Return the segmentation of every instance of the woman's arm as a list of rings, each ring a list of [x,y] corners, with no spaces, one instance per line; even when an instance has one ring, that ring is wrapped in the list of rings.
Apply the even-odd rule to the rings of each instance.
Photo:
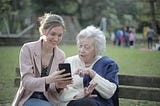
[[[33,57],[31,53],[31,49],[28,47],[30,46],[25,44],[21,49],[20,54],[20,66],[22,81],[22,83],[26,90],[27,89],[31,91],[45,91],[45,78],[41,78],[41,77],[36,78],[36,76],[34,72],[34,66]]]
[[[105,79],[100,76],[101,75],[96,74],[94,78],[90,81],[90,85],[91,84],[97,83],[97,85],[95,89],[99,92],[102,97],[107,99],[112,97],[117,88],[116,84],[111,82],[110,81]]]

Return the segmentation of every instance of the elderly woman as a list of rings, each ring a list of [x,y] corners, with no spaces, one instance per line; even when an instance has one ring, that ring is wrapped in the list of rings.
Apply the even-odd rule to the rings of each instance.
[[[58,94],[59,89],[62,89],[66,87],[66,85],[71,83],[71,77],[66,78],[64,77],[69,75],[67,74],[62,74],[65,70],[57,71],[58,67],[58,64],[64,62],[65,58],[65,56],[64,52],[60,49],[59,49],[57,45],[61,42],[64,31],[64,22],[61,16],[54,14],[47,13],[43,15],[45,16],[40,17],[40,25],[39,30],[41,35],[39,40],[37,41],[29,42],[24,44],[21,49],[20,54],[20,63],[21,79],[21,83],[12,105],[13,106],[55,106],[58,102]]]
[[[88,27],[84,29],[77,35],[78,55],[67,58],[66,61],[67,62],[71,64],[72,75],[73,79],[73,84],[68,85],[68,88],[67,88],[61,93],[60,98],[61,101],[60,106],[114,106],[113,97],[114,99],[113,95],[115,94],[118,84],[118,77],[117,72],[118,74],[119,69],[118,65],[110,58],[106,56],[101,56],[101,52],[105,51],[106,44],[106,40],[104,35],[102,31],[101,31],[97,28],[93,26],[88,26]]]

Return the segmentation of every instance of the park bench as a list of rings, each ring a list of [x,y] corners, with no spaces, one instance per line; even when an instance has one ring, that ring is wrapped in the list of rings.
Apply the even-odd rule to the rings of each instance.
[[[127,75],[118,75],[119,77],[119,83],[118,94],[119,98],[129,99],[138,100],[146,100],[151,101],[160,102],[160,77],[152,76],[143,76]],[[18,87],[20,83],[20,71],[18,67],[16,69],[16,74],[17,76],[14,81],[15,86]]]

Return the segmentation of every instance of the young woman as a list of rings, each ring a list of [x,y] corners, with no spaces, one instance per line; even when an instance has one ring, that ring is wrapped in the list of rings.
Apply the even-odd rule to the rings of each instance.
[[[64,30],[64,23],[63,19],[59,15],[46,13],[48,14],[44,14],[44,16],[40,17],[40,25],[39,29],[40,33],[40,39],[37,41],[27,43],[22,46],[20,53],[20,63],[21,79],[21,83],[16,96],[12,104],[12,106],[56,106],[58,99],[57,99],[59,89],[62,89],[66,87],[66,85],[70,84],[71,82],[71,77],[64,77],[68,75],[69,74],[61,74],[65,71],[63,70],[57,71],[58,69],[58,64],[62,62],[64,62],[65,56],[64,52],[56,46],[61,42]]]

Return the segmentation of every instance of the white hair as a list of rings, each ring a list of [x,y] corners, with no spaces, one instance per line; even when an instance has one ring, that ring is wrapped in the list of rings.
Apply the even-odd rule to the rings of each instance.
[[[97,56],[104,52],[106,48],[106,39],[104,34],[100,29],[95,27],[96,26],[90,25],[92,26],[89,26],[79,32],[77,36],[77,43],[79,43],[79,39],[82,38],[93,38],[94,40],[94,46],[96,53]]]

